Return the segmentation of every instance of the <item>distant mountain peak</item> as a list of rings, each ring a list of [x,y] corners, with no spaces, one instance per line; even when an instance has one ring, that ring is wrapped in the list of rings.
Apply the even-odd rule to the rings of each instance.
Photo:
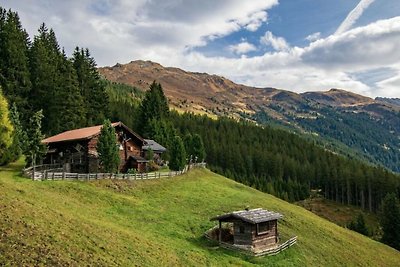
[[[253,114],[263,110],[269,112],[272,117],[283,118],[273,109],[269,107],[275,103],[281,106],[285,106],[284,110],[299,110],[299,106],[311,103],[333,107],[350,108],[361,107],[373,104],[395,106],[395,101],[389,101],[377,100],[338,88],[332,88],[327,91],[308,92],[299,94],[295,92],[268,87],[264,88],[258,88],[234,83],[230,80],[214,74],[191,72],[172,67],[165,67],[158,63],[148,60],[135,60],[125,64],[117,64],[112,67],[106,67],[98,69],[107,79],[131,85],[143,90],[147,90],[152,81],[156,80],[161,83],[171,105],[179,110],[203,114],[242,117],[243,113]]]

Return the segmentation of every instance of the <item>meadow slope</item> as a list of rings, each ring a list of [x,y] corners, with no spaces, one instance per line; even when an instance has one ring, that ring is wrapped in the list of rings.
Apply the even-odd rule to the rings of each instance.
[[[14,164],[0,169],[0,265],[20,266],[29,265],[62,265],[79,266],[83,265],[162,266],[252,266],[256,265],[281,266],[399,266],[400,252],[356,233],[340,227],[319,217],[304,209],[235,182],[206,170],[195,170],[183,176],[167,179],[134,182],[124,181],[69,182],[57,181],[34,182],[19,176],[20,164]],[[261,207],[279,212],[286,216],[279,222],[279,228],[282,238],[298,235],[298,243],[278,256],[255,258],[223,249],[217,248],[216,244],[205,239],[202,234],[216,223],[208,218],[225,212],[242,209],[247,206],[252,208]]]

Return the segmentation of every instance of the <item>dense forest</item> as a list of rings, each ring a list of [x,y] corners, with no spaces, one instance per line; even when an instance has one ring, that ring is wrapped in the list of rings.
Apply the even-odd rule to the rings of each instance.
[[[17,13],[0,8],[0,84],[4,94],[10,103],[14,104],[20,115],[23,126],[27,126],[29,119],[35,112],[42,110],[43,114],[42,129],[47,136],[67,130],[95,124],[100,124],[109,116],[108,105],[108,96],[106,92],[105,83],[101,80],[96,68],[95,60],[91,56],[89,50],[77,47],[73,53],[72,58],[68,58],[64,50],[60,48],[54,31],[47,28],[45,24],[40,25],[37,35],[31,40],[22,26]]]
[[[167,99],[163,92],[161,84],[154,82],[146,92],[124,85],[109,82],[101,78],[97,71],[95,62],[88,49],[76,48],[69,59],[57,42],[54,31],[42,24],[32,42],[20,23],[17,13],[0,9],[0,84],[6,101],[0,96],[0,121],[7,130],[4,144],[0,144],[0,157],[12,153],[13,145],[19,143],[18,139],[23,137],[21,129],[39,144],[43,134],[31,125],[43,126],[42,130],[45,135],[56,134],[63,131],[102,123],[107,117],[114,121],[120,120],[146,138],[152,138],[166,146],[169,152],[164,155],[174,169],[181,169],[189,161],[206,161],[212,170],[245,184],[289,201],[295,201],[307,198],[312,190],[316,190],[327,198],[341,203],[355,205],[374,212],[378,211],[385,196],[390,193],[399,199],[400,195],[400,177],[384,168],[373,166],[357,160],[344,157],[304,139],[300,136],[268,125],[261,127],[246,121],[237,121],[223,117],[216,120],[203,116],[169,111]],[[8,156],[8,161],[17,159]],[[7,162],[3,159],[2,164]]]
[[[299,128],[308,133],[315,133],[318,135],[310,135],[307,137],[323,144],[340,153],[361,158],[378,165],[382,165],[396,172],[400,172],[400,156],[399,152],[400,146],[398,136],[400,129],[400,113],[386,111],[377,105],[372,105],[367,108],[372,111],[377,110],[379,114],[384,114],[378,119],[371,116],[365,112],[360,112],[356,110],[338,108],[326,106],[321,107],[305,103],[299,106],[299,113],[309,113],[315,115],[300,117],[285,111],[280,105],[269,105],[270,108],[285,114],[285,118],[290,124],[282,122],[269,116],[266,112],[261,111],[249,117],[261,124],[274,124],[292,131],[296,131],[300,133]]]

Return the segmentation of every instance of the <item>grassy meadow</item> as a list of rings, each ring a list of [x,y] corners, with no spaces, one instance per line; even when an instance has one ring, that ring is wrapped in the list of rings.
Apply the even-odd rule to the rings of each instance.
[[[321,218],[301,207],[286,202],[235,182],[206,170],[193,170],[187,174],[178,177],[144,181],[120,181],[106,180],[91,182],[50,181],[34,182],[20,176],[21,162],[0,169],[0,265],[11,266],[49,265],[78,266],[86,265],[107,266],[119,265],[124,266],[252,266],[256,265],[269,266],[400,266],[400,252]],[[247,206],[254,208],[261,207],[282,213],[284,217],[279,223],[279,230],[283,239],[298,235],[298,243],[277,256],[254,258],[240,253],[218,248],[217,244],[204,238],[203,233],[217,223],[209,221],[210,217],[226,212],[242,209]]]

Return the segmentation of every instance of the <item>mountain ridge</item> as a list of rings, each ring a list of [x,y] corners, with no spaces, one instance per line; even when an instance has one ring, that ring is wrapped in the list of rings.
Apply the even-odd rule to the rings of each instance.
[[[212,116],[225,116],[254,121],[260,124],[275,124],[306,135],[336,148],[341,154],[351,154],[375,164],[380,164],[394,171],[400,172],[400,101],[396,99],[379,98],[374,99],[341,89],[333,88],[327,91],[316,91],[300,93],[270,87],[260,88],[237,84],[221,76],[204,73],[186,71],[175,67],[165,67],[158,63],[149,61],[137,60],[124,65],[117,64],[111,67],[99,68],[99,72],[110,81],[127,84],[144,91],[148,89],[150,84],[155,80],[161,83],[172,108],[184,112],[190,112]]]

